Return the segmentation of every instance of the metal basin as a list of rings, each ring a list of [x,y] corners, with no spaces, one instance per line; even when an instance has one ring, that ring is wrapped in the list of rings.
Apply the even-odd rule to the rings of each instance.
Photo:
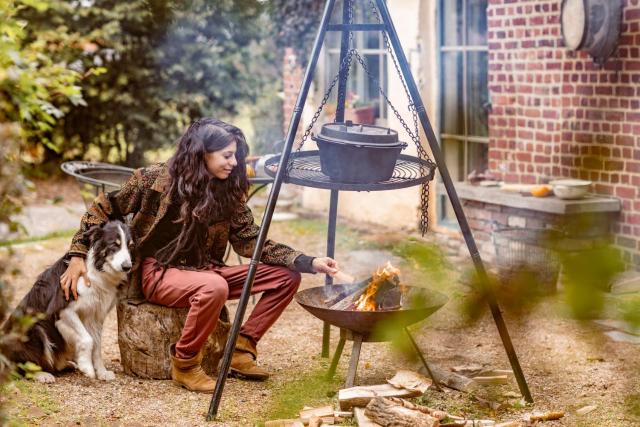
[[[332,299],[345,290],[345,286],[341,285],[315,287],[298,292],[295,296],[295,300],[304,308],[316,317],[337,327],[361,334],[366,335],[376,331],[380,326],[384,327],[388,325],[394,328],[401,328],[425,319],[443,306],[449,298],[440,292],[410,286],[405,299],[411,302],[404,304],[403,308],[395,310],[379,311],[335,310],[326,307],[325,301]]]

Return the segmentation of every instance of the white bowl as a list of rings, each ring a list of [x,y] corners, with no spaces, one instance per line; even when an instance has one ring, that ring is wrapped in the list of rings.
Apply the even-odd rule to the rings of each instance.
[[[553,191],[556,197],[563,199],[580,199],[587,195],[591,187],[592,183],[591,181],[575,179],[561,179],[548,182],[553,187]]]

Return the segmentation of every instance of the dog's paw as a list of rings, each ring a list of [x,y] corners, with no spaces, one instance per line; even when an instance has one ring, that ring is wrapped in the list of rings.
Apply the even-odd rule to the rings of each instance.
[[[78,370],[84,374],[86,376],[90,378],[95,379],[96,377],[95,371],[92,365],[88,364],[78,363]]]
[[[100,380],[107,381],[111,381],[115,380],[116,377],[114,372],[106,369],[101,371],[96,372],[97,378]]]
[[[55,376],[50,373],[42,371],[38,372],[33,375],[33,380],[40,383],[53,383],[56,381]]]

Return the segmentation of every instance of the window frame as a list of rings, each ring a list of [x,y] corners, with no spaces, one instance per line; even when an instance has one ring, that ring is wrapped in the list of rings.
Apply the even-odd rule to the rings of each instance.
[[[489,50],[488,43],[483,45],[468,45],[469,33],[467,22],[467,13],[469,0],[462,0],[461,17],[460,27],[455,29],[457,35],[462,35],[456,45],[445,45],[445,33],[449,28],[445,28],[444,3],[452,0],[438,0],[437,7],[437,67],[440,78],[438,84],[438,108],[440,112],[439,117],[439,138],[442,151],[446,151],[444,140],[452,140],[460,142],[462,146],[462,183],[470,173],[469,162],[470,144],[485,144],[488,153],[490,136],[469,135],[470,112],[469,97],[468,92],[470,79],[469,70],[469,54],[475,52],[485,52],[487,60],[486,69],[488,74],[488,60]],[[445,119],[444,98],[444,87],[445,82],[444,71],[445,62],[444,58],[446,53],[460,53],[462,58],[462,88],[462,128],[463,134],[442,133]],[[438,196],[437,211],[438,223],[446,227],[458,227],[458,222],[447,218],[447,209],[449,208],[448,195],[444,193]],[[487,80],[487,97],[489,105],[491,103]],[[459,182],[457,175],[452,180]],[[459,168],[460,164],[455,166]]]
[[[366,40],[365,37],[368,32],[360,31],[352,32],[356,48],[365,61],[368,56],[378,56],[378,72],[380,77],[379,84],[386,93],[388,90],[388,53],[384,46],[384,40],[382,31],[375,31],[378,35],[378,48],[364,48]],[[329,64],[335,63],[339,65],[340,50],[339,37],[337,46],[330,46],[329,41],[331,37],[326,37],[323,49],[324,53],[324,88],[328,87],[335,75],[329,75],[333,71]],[[387,105],[385,100],[380,94],[376,86],[377,98],[377,107],[378,115],[375,120],[382,125],[386,124],[388,117]],[[365,90],[365,79],[369,79],[365,72],[361,69],[355,80],[351,71],[349,79],[354,82],[355,92],[361,100]],[[354,60],[351,66],[352,71],[356,67],[362,67]],[[335,62],[331,60],[332,54],[337,58]],[[330,99],[335,99],[337,93],[333,93]],[[359,20],[355,16],[354,20]]]

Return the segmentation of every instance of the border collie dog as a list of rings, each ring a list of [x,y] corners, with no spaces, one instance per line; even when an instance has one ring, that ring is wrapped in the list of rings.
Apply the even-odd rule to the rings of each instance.
[[[111,221],[91,228],[85,233],[90,245],[86,260],[87,274],[91,286],[86,286],[84,278],[80,278],[77,285],[78,299],[66,301],[59,279],[66,270],[68,260],[64,257],[40,274],[33,286],[4,325],[3,329],[6,333],[10,332],[18,317],[25,314],[37,315],[37,322],[28,330],[26,338],[8,345],[5,352],[9,359],[17,363],[32,362],[40,365],[45,372],[54,373],[74,365],[87,377],[105,380],[115,380],[115,374],[105,368],[101,355],[101,339],[104,320],[116,303],[118,291],[132,267],[131,249],[132,241],[129,228],[120,221]],[[37,379],[44,382],[51,382],[55,380],[51,374],[42,373]]]

